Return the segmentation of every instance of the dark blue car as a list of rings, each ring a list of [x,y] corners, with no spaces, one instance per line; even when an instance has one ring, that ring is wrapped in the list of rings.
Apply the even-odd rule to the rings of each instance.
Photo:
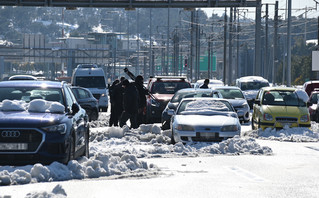
[[[89,134],[88,117],[85,111],[77,102],[69,86],[66,82],[39,81],[4,81],[0,83],[0,164],[5,165],[9,165],[37,163],[49,164],[55,161],[65,163],[80,156],[89,156]]]

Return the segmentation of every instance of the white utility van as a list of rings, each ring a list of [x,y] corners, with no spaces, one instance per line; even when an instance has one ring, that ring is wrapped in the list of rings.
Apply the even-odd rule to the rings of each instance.
[[[236,81],[236,86],[240,88],[242,91],[251,109],[252,109],[253,103],[255,99],[260,88],[270,86],[268,80],[260,76],[247,76],[239,78]]]
[[[74,86],[77,86],[86,88],[90,90],[94,97],[98,100],[99,104],[99,109],[106,112],[108,108],[108,97],[107,80],[103,69],[96,66],[96,65],[92,64],[92,67],[89,67],[86,63],[85,66],[81,65],[79,65],[74,69],[71,80],[71,84]]]

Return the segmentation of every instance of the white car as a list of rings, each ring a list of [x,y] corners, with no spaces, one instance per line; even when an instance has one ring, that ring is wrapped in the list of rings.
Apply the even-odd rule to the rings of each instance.
[[[179,142],[187,143],[188,142],[216,142],[239,135],[241,131],[241,126],[237,114],[231,104],[227,100],[218,98],[184,98],[180,103],[175,112],[173,110],[169,110],[169,112],[172,116],[171,122],[172,136],[171,141],[172,143]]]

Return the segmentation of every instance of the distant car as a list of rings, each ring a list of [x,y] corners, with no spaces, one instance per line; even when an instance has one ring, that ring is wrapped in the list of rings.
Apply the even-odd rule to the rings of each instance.
[[[319,95],[319,91],[313,91],[310,96],[308,102],[311,104],[308,109],[310,114],[310,117],[311,121],[317,121],[317,117],[318,117],[316,112],[317,110],[317,108],[318,104],[317,106]],[[318,120],[319,122],[319,119]]]
[[[200,89],[188,88],[184,88],[186,89],[182,89],[176,92],[172,98],[168,103],[162,113],[162,129],[165,130],[169,129],[170,127],[170,121],[171,117],[167,112],[171,109],[176,110],[177,107],[180,101],[184,98],[203,97],[222,98],[222,96],[218,90],[208,89]]]
[[[88,117],[85,111],[77,102],[69,86],[66,82],[41,81],[29,81],[6,81],[0,82],[0,164],[25,164],[36,163],[49,164],[56,161],[66,164],[69,161],[83,155],[88,157],[89,153],[89,132]]]
[[[37,80],[37,78],[31,75],[14,75],[10,77],[9,76],[8,80]]]
[[[99,116],[99,112],[98,101],[92,94],[88,89],[81,87],[76,87],[72,86],[71,88],[74,95],[77,101],[81,106],[84,110],[85,108],[87,115],[88,113],[89,121],[96,120],[97,120]]]
[[[250,121],[250,108],[247,101],[240,88],[232,86],[224,86],[220,87],[216,87],[215,89],[219,91],[225,100],[226,98],[232,105],[235,109],[237,113],[240,120],[241,121],[247,123]]]
[[[169,114],[172,115],[171,127],[172,131],[172,137],[171,139],[172,143],[179,142],[187,143],[188,142],[216,142],[224,140],[228,138],[234,137],[236,135],[240,135],[241,130],[241,126],[239,120],[235,111],[231,104],[227,100],[223,99],[213,98],[184,98],[180,103],[175,112],[173,110],[169,110]]]
[[[146,122],[148,123],[161,122],[161,117],[162,113],[166,106],[169,101],[175,93],[177,91],[184,88],[190,88],[191,86],[190,82],[185,78],[187,77],[177,76],[156,76],[149,79],[148,82],[147,88],[152,95],[157,99],[155,101],[151,96],[147,96],[146,113]]]
[[[240,88],[242,91],[251,109],[252,109],[254,101],[258,92],[260,88],[270,86],[268,80],[260,76],[246,76],[236,79],[236,86]]]
[[[275,128],[281,129],[287,127],[305,127],[309,128],[311,126],[310,119],[310,115],[307,106],[306,102],[299,96],[298,92],[302,91],[295,88],[287,87],[265,87],[260,89],[253,107],[252,122],[252,129],[254,130],[260,128],[264,130],[267,128]]]
[[[217,86],[224,86],[224,85],[223,81],[215,79],[209,79],[209,82],[208,87],[211,88]],[[199,79],[201,80],[196,80],[198,81],[194,84],[194,88],[199,88],[204,84],[204,80],[206,79]]]

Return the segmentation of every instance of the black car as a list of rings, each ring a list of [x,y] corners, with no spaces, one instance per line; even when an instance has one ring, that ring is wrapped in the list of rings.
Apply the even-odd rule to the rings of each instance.
[[[88,117],[85,111],[77,102],[72,92],[70,87],[66,82],[36,81],[5,81],[0,83],[0,163],[7,165],[38,163],[49,164],[55,161],[65,163],[80,156],[89,156],[89,132]]]
[[[81,87],[72,86],[71,88],[73,93],[76,98],[77,102],[81,105],[81,107],[85,109],[89,117],[89,121],[96,120],[97,120],[99,116],[99,112],[98,101],[92,94],[88,89]]]

